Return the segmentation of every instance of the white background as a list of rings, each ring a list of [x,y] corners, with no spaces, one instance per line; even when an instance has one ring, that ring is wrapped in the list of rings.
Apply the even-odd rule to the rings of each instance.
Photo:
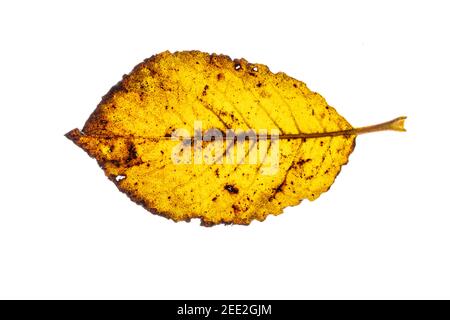
[[[1,192],[0,211],[0,298],[387,298],[450,298],[449,133],[449,90],[450,80],[449,8],[444,1],[312,1],[308,3],[297,1],[228,1],[207,1],[113,2],[13,1],[0,3]],[[130,201],[109,182],[95,162],[62,135],[72,128],[81,128],[103,94],[143,59],[165,50],[185,50],[190,49],[220,53],[266,64],[274,71],[282,71],[305,82],[313,90],[318,92],[355,126],[376,123],[407,114],[407,133],[387,132],[358,137],[355,151],[330,190],[314,202],[305,201],[299,206],[286,209],[283,215],[245,226],[200,227],[198,221],[177,224],[149,213]]]

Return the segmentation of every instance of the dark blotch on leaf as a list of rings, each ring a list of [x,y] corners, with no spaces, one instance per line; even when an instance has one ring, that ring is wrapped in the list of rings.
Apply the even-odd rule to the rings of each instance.
[[[228,184],[226,185],[225,186],[225,190],[226,190],[231,193],[233,194],[237,194],[239,191],[240,190],[233,185]]]

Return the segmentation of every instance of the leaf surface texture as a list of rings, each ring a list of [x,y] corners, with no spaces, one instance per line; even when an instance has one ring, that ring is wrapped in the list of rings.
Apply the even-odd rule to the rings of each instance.
[[[314,200],[329,189],[354,148],[355,135],[326,136],[326,133],[354,129],[347,121],[318,94],[308,89],[305,84],[282,73],[272,73],[265,65],[248,63],[245,59],[233,60],[227,56],[203,53],[196,51],[164,52],[154,56],[138,65],[106,94],[81,131],[75,128],[66,135],[90,155],[96,159],[108,177],[133,200],[152,212],[177,221],[200,218],[205,226],[223,223],[248,224],[255,219],[262,221],[270,214],[279,215],[285,207],[299,204],[304,199]],[[255,132],[277,130],[281,139],[249,139],[236,143],[228,151],[233,155],[234,163],[226,163],[223,153],[213,153],[214,161],[206,164],[174,163],[172,153],[181,142],[170,138],[175,129],[184,128],[193,136],[190,146],[194,151],[195,121],[201,121],[203,134],[214,128],[223,133],[251,130]],[[274,149],[279,149],[278,166],[275,174],[264,172],[270,169],[269,156]],[[198,145],[202,152],[220,149],[220,141],[202,142]],[[250,163],[249,158],[253,150],[262,151],[257,163]],[[244,154],[238,152],[239,143],[245,145]],[[305,134],[305,137],[287,138],[296,134]],[[307,136],[316,133],[325,133],[320,137]]]

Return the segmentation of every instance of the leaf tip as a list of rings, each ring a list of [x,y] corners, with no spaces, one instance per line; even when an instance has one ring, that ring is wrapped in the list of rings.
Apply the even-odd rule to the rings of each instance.
[[[78,129],[73,129],[65,134],[64,136],[70,140],[74,142],[78,141],[79,139],[82,135],[81,131]]]

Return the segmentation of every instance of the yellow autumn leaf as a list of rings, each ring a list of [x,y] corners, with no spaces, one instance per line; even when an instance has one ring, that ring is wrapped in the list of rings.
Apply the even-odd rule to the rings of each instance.
[[[76,128],[65,135],[98,161],[108,177],[133,200],[153,213],[178,221],[200,218],[205,226],[223,223],[248,224],[255,219],[262,221],[270,214],[279,215],[285,207],[299,204],[304,199],[314,200],[329,189],[354,148],[356,135],[372,131],[391,130],[403,131],[404,116],[379,125],[355,129],[318,94],[309,90],[304,83],[281,73],[274,74],[265,65],[248,63],[245,59],[233,60],[227,56],[190,51],[172,53],[166,52],[153,56],[137,66],[106,94],[81,131]]]

